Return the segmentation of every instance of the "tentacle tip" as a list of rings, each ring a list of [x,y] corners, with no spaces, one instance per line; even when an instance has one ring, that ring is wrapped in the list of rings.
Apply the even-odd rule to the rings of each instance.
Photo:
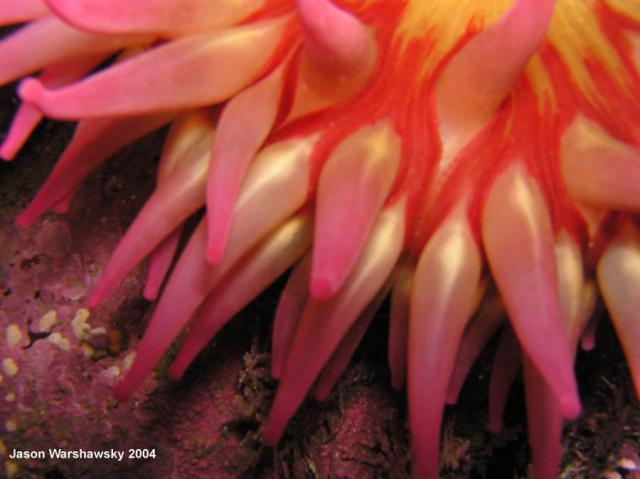
[[[315,64],[329,72],[340,72],[351,71],[358,68],[367,70],[375,61],[376,54],[375,41],[365,25],[356,17],[346,12],[329,0],[313,1],[298,0],[296,4],[298,13],[305,32],[305,44]]]
[[[17,151],[9,145],[7,141],[5,140],[0,146],[0,158],[4,161],[8,162],[12,161],[15,157]]]
[[[595,347],[595,339],[592,337],[583,337],[580,342],[580,345],[583,350],[589,352],[587,351],[592,351]]]
[[[186,371],[186,367],[179,364],[174,363],[169,369],[168,371],[168,375],[171,379],[175,381],[179,381],[182,377]]]
[[[310,293],[313,298],[321,301],[326,300],[332,297],[335,293],[337,289],[335,285],[335,281],[333,281],[329,278],[325,276],[315,276],[311,278],[309,287]]]
[[[450,385],[450,386],[447,392],[445,400],[445,404],[449,405],[453,405],[457,403],[458,401],[459,395],[461,388],[456,384],[454,385]]]
[[[392,372],[391,375],[391,387],[397,391],[402,391],[404,388],[405,378],[404,380],[404,375]]]
[[[42,83],[37,78],[26,78],[20,82],[17,89],[19,97],[26,102],[39,107],[43,98],[46,94],[46,90]]]
[[[114,387],[112,391],[114,396],[116,400],[121,401],[125,401],[129,399],[132,395],[133,391],[132,390],[127,383],[123,380]]]
[[[218,241],[213,241],[209,246],[205,254],[206,261],[210,264],[215,266],[221,263],[224,258],[225,245]]]
[[[143,298],[148,301],[155,301],[158,297],[158,288],[153,285],[146,285],[143,290]]]
[[[17,216],[15,223],[18,228],[22,229],[26,229],[32,225],[35,221],[37,217],[33,217],[28,210]]]
[[[314,393],[314,397],[317,401],[322,402],[328,399],[329,395],[330,397],[331,390],[326,388],[318,388]]]
[[[282,434],[282,431],[277,428],[272,422],[268,420],[263,432],[262,439],[264,444],[270,447],[275,447],[279,441]]]
[[[85,307],[90,310],[94,310],[95,309],[101,304],[103,300],[102,296],[98,290],[95,290],[90,293],[85,302]]]
[[[392,379],[391,381],[391,385],[393,389],[397,391],[401,391],[404,387],[404,380],[400,379]]]
[[[56,213],[60,214],[64,214],[68,213],[70,206],[67,202],[63,204],[57,204],[53,207],[53,211]]]
[[[503,424],[501,420],[499,419],[490,419],[490,420],[487,427],[490,433],[495,434],[499,434],[502,432],[503,428]]]
[[[571,394],[560,398],[559,403],[560,408],[563,418],[570,420],[576,419],[580,415],[582,411],[582,406],[580,401],[576,395]]]

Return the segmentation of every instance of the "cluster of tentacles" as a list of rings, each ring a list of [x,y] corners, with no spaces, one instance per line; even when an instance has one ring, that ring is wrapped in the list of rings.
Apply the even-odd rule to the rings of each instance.
[[[169,374],[178,378],[221,327],[277,277],[292,269],[275,315],[272,374],[281,381],[262,437],[274,445],[308,392],[325,399],[350,358],[379,305],[390,293],[389,360],[393,387],[402,388],[407,377],[409,416],[417,472],[424,478],[437,477],[440,426],[445,403],[454,402],[468,369],[488,339],[501,327],[490,392],[490,428],[497,432],[510,384],[522,364],[535,478],[555,477],[560,458],[562,422],[581,413],[572,364],[578,341],[592,348],[594,325],[588,321],[599,287],[625,350],[636,386],[640,391],[640,321],[640,237],[635,214],[640,208],[640,6],[639,0],[250,0],[2,0],[0,25],[24,24],[0,41],[0,83],[6,84],[33,73],[17,87],[22,103],[0,149],[3,158],[11,159],[43,116],[79,121],[73,138],[49,177],[17,223],[26,228],[48,209],[64,212],[83,177],[119,148],[170,122],[157,176],[157,187],[125,235],[87,301],[93,309],[147,256],[151,259],[144,296],[155,300],[175,254],[184,220],[206,205],[206,212],[171,273],[131,368],[116,389],[118,398],[130,397],[185,327],[189,330]]]

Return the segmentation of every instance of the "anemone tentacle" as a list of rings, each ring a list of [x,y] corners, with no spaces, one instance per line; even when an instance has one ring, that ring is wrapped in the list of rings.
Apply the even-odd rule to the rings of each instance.
[[[598,285],[622,341],[638,396],[640,392],[640,324],[637,320],[640,243],[640,0],[271,0],[139,0],[8,0],[0,8],[0,25],[28,22],[0,41],[0,84],[21,80],[18,91],[23,103],[0,149],[3,159],[13,157],[42,116],[80,121],[73,138],[45,184],[16,222],[26,228],[49,209],[65,211],[83,178],[118,149],[167,123],[171,123],[158,169],[156,188],[109,261],[86,303],[96,309],[138,262],[151,257],[144,296],[155,299],[173,261],[178,256],[130,371],[116,388],[118,398],[131,397],[194,315],[195,319],[170,374],[178,378],[213,335],[259,292],[290,267],[292,271],[277,309],[272,340],[272,375],[280,381],[263,434],[266,444],[275,445],[307,393],[326,399],[385,297],[391,293],[388,354],[392,386],[400,389],[406,380],[417,475],[426,479],[438,477],[440,424],[445,403],[454,404],[470,367],[493,334],[502,330],[490,386],[490,430],[498,432],[510,385],[522,363],[535,479],[553,478],[560,462],[562,421],[578,416],[581,406],[573,368],[577,346],[594,347],[592,314]],[[183,221],[204,207],[205,214],[182,252],[177,252]]]

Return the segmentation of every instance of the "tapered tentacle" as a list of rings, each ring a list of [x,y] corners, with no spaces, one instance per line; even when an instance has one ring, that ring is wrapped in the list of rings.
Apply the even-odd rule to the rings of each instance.
[[[479,311],[470,323],[463,336],[458,351],[447,394],[447,404],[455,404],[457,400],[465,380],[472,366],[482,350],[489,340],[497,330],[504,320],[504,308],[498,295],[490,293],[480,307]]]
[[[356,17],[337,6],[330,0],[296,0],[297,11],[303,34],[303,53],[300,58],[295,93],[289,114],[285,123],[340,102],[357,92],[370,78],[374,69],[378,54],[374,31],[366,26]]]
[[[565,230],[561,230],[556,237],[555,252],[559,297],[562,316],[562,321],[566,336],[571,352],[575,355],[579,339],[587,324],[588,318],[592,315],[595,305],[595,288],[592,282],[586,282],[585,277],[582,254],[580,248],[574,239]]]
[[[228,321],[270,284],[274,281],[302,255],[307,251],[311,243],[312,231],[312,219],[309,212],[304,212],[289,220],[263,241],[226,275],[220,286],[213,291],[197,312],[195,321],[169,371],[171,377],[179,379],[196,356]]]
[[[70,24],[82,30],[110,34],[138,34],[143,33],[164,36],[174,36],[196,33],[236,23],[258,9],[264,4],[264,0],[251,0],[240,2],[229,0],[140,0],[133,2],[126,0],[45,0],[53,12]]]
[[[568,346],[562,322],[556,273],[553,232],[545,201],[538,187],[523,165],[516,161],[499,175],[492,186],[482,214],[482,238],[493,275],[509,315],[510,321],[525,352],[547,381],[557,400],[564,417],[573,419],[581,410],[575,378],[573,374],[573,357]],[[518,251],[518,254],[504,254]]]
[[[123,380],[115,387],[114,392],[115,396],[120,399],[127,399],[150,373],[172,342],[187,323],[191,316],[213,287],[209,278],[214,273],[208,269],[202,268],[202,257],[204,253],[205,225],[201,222],[192,235],[173,272],[142,340],[139,345],[135,361]]]
[[[274,445],[282,434],[288,421],[299,406],[310,387],[322,368],[357,317],[380,289],[389,276],[399,256],[404,238],[405,218],[405,201],[403,198],[382,212],[374,227],[358,262],[342,289],[328,301],[309,300],[298,325],[271,411],[263,433],[263,440],[270,445]]]
[[[19,86],[19,93],[23,100],[33,103],[49,116],[56,118],[83,118],[99,116],[140,114],[184,109],[217,103],[227,99],[249,84],[264,67],[278,45],[284,28],[288,22],[285,17],[203,34],[189,36],[157,46],[145,53],[101,71],[76,84],[55,90],[48,90],[36,79],[27,79]]]
[[[236,241],[231,253],[227,254],[220,266],[229,265],[238,258],[238,253],[244,253],[244,245],[260,231],[264,233],[299,207],[305,199],[308,188],[309,158],[313,140],[307,138],[274,145],[263,152],[250,171],[236,206],[235,214],[244,216],[237,220],[236,235],[243,234],[248,237]],[[145,206],[117,248],[87,301],[88,306],[93,308],[100,304],[119,284],[129,271],[150,252],[151,248],[157,244],[184,219],[204,203],[205,186],[209,146],[205,136],[201,142],[201,151],[190,150],[194,160],[192,164],[193,171],[181,170],[180,174],[170,175],[171,183],[159,189]],[[277,203],[267,214],[260,215],[261,206]],[[156,222],[158,210],[167,219],[163,222]],[[270,191],[275,195],[271,198],[265,198]],[[179,201],[174,201],[176,196],[183,198]],[[282,191],[276,190],[282,184]],[[297,179],[298,185],[293,184]]]
[[[391,297],[391,309],[389,319],[388,359],[391,375],[392,386],[396,389],[401,389],[404,385],[406,379],[408,331],[409,313],[415,265],[411,259],[405,259],[397,266],[394,276],[394,282]]]
[[[640,291],[637,287],[640,280],[640,236],[633,226],[626,224],[624,228],[608,246],[597,265],[597,277],[602,295],[612,318],[613,323],[623,348],[629,366],[637,397],[640,397],[640,347],[640,323],[637,318],[640,310]]]
[[[334,386],[346,369],[352,357],[385,298],[389,292],[390,285],[383,287],[360,315],[344,336],[322,370],[317,380],[315,387],[314,395],[318,401],[326,400],[329,396]]]
[[[15,115],[9,130],[4,140],[0,146],[0,157],[6,160],[12,160],[43,117],[42,112],[31,104],[22,102]],[[78,59],[74,59],[50,66],[43,71],[40,77],[41,81],[49,88],[58,88],[81,78],[98,65],[105,58],[104,54],[97,54]]]
[[[309,187],[310,157],[315,137],[308,137],[277,143],[264,150],[250,169],[236,205],[235,220],[231,230],[229,248],[222,263],[214,267],[202,261],[206,248],[206,220],[202,221],[196,229],[178,262],[142,341],[135,361],[127,375],[114,391],[119,398],[128,397],[147,376],[199,306],[227,272],[234,266],[241,257],[272,229],[296,211],[306,199]]]
[[[0,84],[5,84],[50,65],[69,59],[97,53],[108,53],[117,51],[125,47],[142,43],[146,43],[151,39],[143,36],[107,36],[95,35],[79,31],[67,25],[55,17],[45,17],[23,27],[0,41]]]
[[[489,390],[489,413],[488,428],[490,432],[497,433],[502,432],[504,412],[510,390],[514,380],[521,366],[521,351],[517,340],[510,326],[506,325],[502,331],[493,363],[491,371]]]
[[[65,150],[45,183],[40,189],[25,211],[18,216],[16,223],[21,227],[30,226],[39,216],[77,188],[86,175],[102,162],[125,145],[158,128],[172,119],[174,114],[165,114],[149,116],[114,119],[98,119],[81,122],[78,126],[70,143]]]
[[[479,252],[465,214],[460,211],[447,220],[428,242],[421,255],[415,272],[409,326],[408,369],[408,387],[409,419],[416,456],[416,468],[420,477],[434,479],[438,477],[440,429],[445,400],[457,349],[465,327],[473,312],[473,296],[479,284],[482,265]]]
[[[7,162],[13,160],[18,151],[24,144],[43,117],[42,113],[38,109],[27,103],[22,103],[19,107],[14,116],[9,130],[0,146],[0,157]]]
[[[533,459],[532,463],[533,477],[537,479],[553,479],[557,476],[562,450],[561,440],[563,423],[562,413],[556,398],[546,381],[525,354],[523,361],[529,437]],[[566,231],[562,230],[558,233],[555,243],[555,254],[560,307],[565,340],[569,346],[571,352],[575,353],[578,340],[593,306],[593,299],[590,295],[591,291],[584,279],[583,264],[580,249],[576,243]],[[513,359],[505,358],[504,364],[514,363]]]
[[[88,307],[95,308],[118,286],[131,269],[142,260],[188,217],[205,204],[205,185],[208,168],[208,154],[213,137],[213,124],[209,122],[202,125],[199,129],[205,130],[194,144],[181,156],[170,147],[162,154],[169,162],[178,161],[180,165],[172,174],[160,174],[157,187],[121,240],[87,300]],[[180,159],[173,160],[174,156]]]
[[[207,110],[198,110],[181,116],[173,122],[166,139],[158,168],[156,189],[128,230],[103,272],[89,299],[89,306],[94,307],[106,297],[113,288],[117,286],[129,271],[148,254],[152,252],[147,280],[143,294],[149,300],[155,299],[166,273],[172,262],[180,236],[180,223],[204,204],[204,187],[208,166],[208,153],[214,134],[215,116]]]
[[[50,12],[44,0],[3,0],[2,7],[0,11],[0,25],[4,26],[26,22],[48,15]]]
[[[580,347],[585,351],[591,351],[595,348],[596,344],[596,336],[597,328],[601,318],[597,314],[590,317],[580,339]]]
[[[207,260],[214,264],[222,261],[231,223],[233,207],[247,168],[271,130],[276,118],[282,92],[284,67],[282,65],[264,79],[234,97],[225,107],[219,122],[211,153],[210,168],[207,184],[207,212],[209,245],[207,251]]]
[[[447,161],[447,156],[465,144],[471,137],[491,116],[510,93],[515,82],[520,76],[523,69],[543,39],[553,12],[555,0],[517,0],[509,10],[491,26],[473,38],[453,57],[438,80],[436,88],[436,105],[439,121],[439,127],[444,143],[444,161]],[[501,54],[495,55],[498,50]]]
[[[561,161],[563,176],[571,195],[576,199],[589,205],[610,209],[636,210],[640,209],[640,149],[626,144],[611,137],[598,125],[579,114],[562,138]]]
[[[354,16],[336,6],[329,0],[296,0],[297,13],[303,30],[305,51],[313,64],[325,73],[344,76],[351,73],[370,69],[373,65],[376,55],[375,41],[372,32]]]
[[[143,292],[143,297],[150,301],[156,301],[163,282],[172,263],[176,253],[182,231],[182,227],[178,227],[165,238],[150,254],[149,266]]]
[[[272,339],[272,353],[271,374],[273,378],[280,379],[284,368],[298,323],[301,317],[308,298],[308,284],[311,267],[311,255],[307,254],[293,270],[281,295],[275,315]]]
[[[364,128],[346,138],[334,151],[323,168],[318,185],[312,271],[310,282],[310,294],[317,299],[327,299],[336,293],[343,284],[358,258],[376,218],[390,191],[399,165],[401,149],[400,141],[391,124],[385,120]]]
[[[562,415],[555,396],[544,379],[530,361],[525,357],[523,362],[529,443],[532,451],[532,478],[537,479],[554,479],[558,477],[558,472],[562,451],[561,437],[563,424]]]

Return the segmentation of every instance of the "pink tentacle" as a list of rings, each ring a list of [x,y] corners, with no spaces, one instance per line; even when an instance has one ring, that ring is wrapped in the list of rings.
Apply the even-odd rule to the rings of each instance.
[[[510,326],[505,325],[501,334],[497,349],[492,366],[489,389],[489,420],[488,429],[493,433],[497,433],[501,432],[503,425],[503,416],[508,397],[509,392],[521,365],[521,351],[517,340]]]
[[[197,355],[228,321],[295,262],[310,247],[312,225],[311,216],[307,211],[289,220],[249,253],[245,258],[226,275],[220,286],[215,289],[199,309],[194,322],[169,372],[171,378],[179,378]]]
[[[556,397],[565,418],[574,418],[579,414],[581,407],[573,370],[573,355],[569,347],[563,325],[556,271],[553,230],[545,201],[537,185],[520,163],[516,161],[495,180],[485,204],[482,220],[482,237],[491,270],[522,348],[542,374]],[[519,251],[518,255],[505,255],[504,251]]]
[[[289,419],[300,405],[305,395],[329,358],[357,317],[375,295],[387,279],[400,254],[404,235],[404,215],[405,201],[401,201],[381,214],[361,257],[345,285],[337,294],[327,301],[309,300],[298,325],[271,411],[263,433],[264,442],[272,446],[276,443],[283,432]]]
[[[457,400],[466,378],[472,366],[489,340],[497,330],[504,320],[504,309],[496,291],[489,294],[486,300],[481,306],[479,311],[470,323],[462,338],[456,359],[455,364],[447,394],[447,404],[455,404]]]
[[[345,139],[333,152],[324,166],[318,184],[316,214],[317,214],[310,285],[310,294],[317,299],[327,299],[339,290],[356,262],[378,214],[390,192],[400,161],[400,140],[388,122],[382,121],[370,126],[364,127]]]
[[[134,2],[127,0],[45,0],[55,14],[70,24],[82,30],[111,34],[151,34],[163,36],[176,36],[197,33],[236,23],[258,9],[264,4],[264,0],[248,0],[241,2],[229,0],[138,0]]]
[[[52,90],[46,88],[36,79],[27,79],[19,86],[19,93],[23,100],[33,103],[47,115],[56,118],[84,118],[100,116],[146,114],[178,110],[214,104],[226,100],[251,83],[259,73],[279,44],[282,31],[288,21],[285,17],[262,22],[185,37],[160,45],[142,54],[116,64],[68,87]]]
[[[182,227],[178,227],[151,252],[148,271],[143,292],[143,297],[150,301],[156,300],[163,282],[172,263],[176,253],[182,231]]]
[[[533,458],[532,463],[533,479],[557,479],[562,451],[562,446],[561,442],[563,423],[561,412],[554,395],[543,378],[527,358],[523,362],[524,371],[527,414],[528,432]]]
[[[232,98],[222,112],[211,153],[210,168],[207,184],[207,200],[209,243],[206,259],[214,265],[222,260],[231,225],[233,208],[243,179],[250,164],[269,133],[275,121],[282,91],[284,66],[281,66],[266,78]]]
[[[43,0],[3,0],[0,12],[0,24],[1,26],[16,24],[34,20],[38,18],[46,16],[50,13],[49,9]]]
[[[280,379],[290,350],[296,328],[303,313],[304,307],[308,299],[308,291],[307,287],[311,268],[311,255],[307,255],[294,268],[281,295],[276,312],[272,337],[272,355],[271,374],[273,378]]]
[[[120,148],[154,130],[173,118],[174,114],[164,114],[151,116],[116,119],[98,119],[81,122],[78,126],[71,142],[65,150],[45,183],[38,192],[25,211],[18,216],[16,223],[21,227],[28,227],[42,214],[76,189],[86,175]]]
[[[334,386],[347,367],[352,357],[385,298],[390,291],[390,284],[382,289],[365,309],[348,331],[329,359],[319,375],[315,388],[314,394],[317,400],[323,401],[328,398]]]
[[[108,54],[129,46],[149,42],[150,38],[141,36],[107,36],[95,35],[79,31],[71,27],[54,17],[46,17],[28,24],[0,41],[0,84],[5,84],[13,81],[25,75],[30,74],[50,65],[74,58],[101,53]],[[30,52],[25,56],[24,51]]]
[[[0,146],[0,157],[8,161],[12,160],[31,134],[43,117],[42,112],[30,104],[22,102],[15,115],[9,130],[3,142]],[[69,60],[46,68],[40,76],[41,81],[49,88],[57,88],[75,81],[81,78],[98,65],[105,58],[105,54],[97,54],[78,59]]]

